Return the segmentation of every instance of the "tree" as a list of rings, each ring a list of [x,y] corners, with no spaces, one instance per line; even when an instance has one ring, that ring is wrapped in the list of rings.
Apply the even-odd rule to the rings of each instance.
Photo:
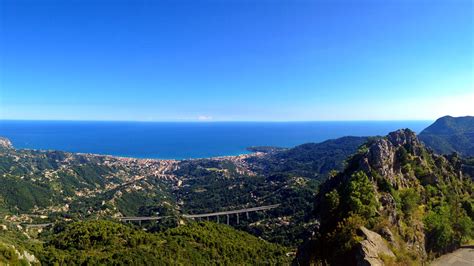
[[[347,205],[350,213],[358,214],[359,215],[366,219],[373,218],[376,214],[378,205],[375,197],[375,193],[373,185],[365,173],[360,171],[353,174],[350,181],[347,186]]]
[[[454,243],[455,237],[455,233],[452,227],[451,213],[450,209],[448,205],[443,205],[437,207],[433,210],[429,212],[425,219],[425,224],[427,232],[428,248],[433,251],[442,253],[447,251]]]
[[[405,216],[406,217],[410,217],[413,213],[413,212],[417,207],[420,200],[420,196],[419,195],[414,189],[410,188],[405,190],[401,191],[400,195],[401,203],[401,208]]]
[[[339,194],[336,189],[334,189],[330,192],[325,194],[325,200],[327,204],[329,213],[330,212],[335,212],[339,206],[340,202],[340,198]]]

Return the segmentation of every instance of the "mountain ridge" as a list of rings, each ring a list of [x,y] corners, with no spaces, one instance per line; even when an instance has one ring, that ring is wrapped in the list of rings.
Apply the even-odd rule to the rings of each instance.
[[[442,154],[448,154],[456,152],[464,156],[474,156],[474,116],[467,116],[459,117],[445,116],[436,120],[433,124],[429,126],[420,133],[419,137],[425,144],[436,152]]]
[[[374,260],[378,263],[392,263],[409,264],[420,263],[458,246],[464,237],[472,238],[473,222],[474,188],[471,180],[460,175],[461,158],[454,156],[446,157],[429,152],[411,130],[405,129],[389,133],[386,137],[370,141],[349,159],[347,167],[341,172],[334,175],[321,185],[320,190],[315,199],[314,213],[320,223],[313,233],[314,237],[310,238],[299,249],[295,264],[303,265],[325,262],[336,265],[374,265],[369,260]],[[363,240],[373,233],[362,234],[364,226],[375,234],[381,235],[394,255],[389,257],[363,246]],[[462,204],[460,209],[456,203]],[[384,250],[379,244],[378,249]]]

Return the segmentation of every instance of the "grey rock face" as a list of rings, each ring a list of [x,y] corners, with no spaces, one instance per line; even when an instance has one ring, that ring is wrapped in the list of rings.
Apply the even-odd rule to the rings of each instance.
[[[408,176],[403,174],[400,163],[398,162],[397,153],[400,149],[409,149],[416,157],[422,154],[423,145],[418,140],[415,133],[407,128],[390,133],[386,138],[376,140],[369,148],[366,155],[360,163],[360,169],[367,172],[374,171],[387,181],[396,189],[409,187],[413,179]]]
[[[398,218],[397,208],[395,200],[391,194],[387,193],[382,193],[380,197],[380,202],[383,209],[382,210],[384,214],[388,217],[388,221],[393,225],[397,225],[399,217]]]
[[[364,266],[380,266],[384,265],[384,263],[380,256],[383,256],[395,258],[395,255],[390,249],[383,238],[378,234],[364,227],[360,227],[360,233],[365,239],[359,243],[357,250],[356,257],[356,261],[357,265]]]
[[[387,138],[393,145],[397,147],[405,145],[416,146],[420,146],[420,143],[416,136],[416,134],[412,131],[408,129],[402,129],[395,131],[388,134]]]
[[[375,144],[371,146],[368,152],[368,162],[371,168],[377,171],[381,176],[386,177],[392,177],[394,174],[394,170],[392,167],[394,161],[395,155],[395,148],[392,143],[385,139],[379,139]]]

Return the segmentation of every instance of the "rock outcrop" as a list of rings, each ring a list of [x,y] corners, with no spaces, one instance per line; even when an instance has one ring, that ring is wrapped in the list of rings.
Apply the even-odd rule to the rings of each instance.
[[[1,242],[0,243],[0,248],[7,251],[8,252],[5,253],[10,255],[6,257],[2,257],[2,254],[0,254],[0,265],[4,265],[2,263],[3,262],[7,263],[5,265],[10,265],[11,262],[13,266],[14,265],[40,265],[40,261],[36,258],[36,256],[27,251],[23,249],[19,249],[13,245]]]
[[[349,159],[345,170],[332,177],[322,184],[315,201],[315,216],[320,221],[319,226],[313,233],[313,237],[309,239],[299,249],[294,264],[305,265],[313,263],[326,263],[338,265],[383,265],[382,257],[403,264],[423,263],[427,260],[429,252],[442,252],[448,247],[456,244],[454,238],[440,246],[436,239],[437,231],[425,225],[425,218],[429,215],[438,219],[443,207],[456,206],[462,200],[462,206],[472,206],[472,184],[462,177],[459,164],[456,158],[437,155],[424,147],[414,132],[408,129],[403,129],[390,133],[386,137],[373,139],[361,147],[358,152]],[[469,220],[465,213],[470,212],[455,208],[449,212]],[[447,230],[455,231],[461,225],[452,223]],[[393,250],[400,250],[396,258]]]
[[[385,265],[381,257],[383,256],[386,257],[395,258],[395,254],[390,249],[385,241],[382,236],[362,226],[359,230],[360,230],[360,234],[364,239],[358,245],[356,253],[356,257],[357,265],[362,266],[376,266]]]
[[[374,142],[369,148],[367,154],[359,161],[360,169],[366,172],[374,171],[387,181],[395,188],[405,188],[409,187],[415,179],[413,176],[404,175],[402,171],[402,164],[401,160],[402,153],[410,152],[415,156],[420,156],[422,152],[423,146],[416,136],[414,132],[408,129],[403,129],[390,133],[387,137],[376,140]]]

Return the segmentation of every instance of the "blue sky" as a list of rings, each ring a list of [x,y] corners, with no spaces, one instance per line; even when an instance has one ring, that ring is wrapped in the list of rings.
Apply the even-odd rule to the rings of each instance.
[[[137,0],[133,1],[85,0],[54,1],[50,0],[0,0],[0,119],[136,120],[147,121],[260,121],[433,119],[443,115],[474,115],[474,87],[473,2],[469,0],[397,1],[276,1],[255,0],[173,1]]]

